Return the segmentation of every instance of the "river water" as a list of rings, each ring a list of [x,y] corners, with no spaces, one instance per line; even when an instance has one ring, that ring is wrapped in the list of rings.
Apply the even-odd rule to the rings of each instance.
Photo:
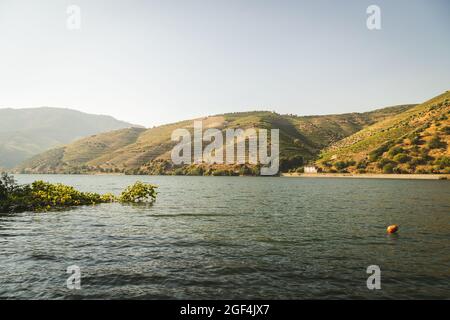
[[[142,176],[17,175],[15,179],[24,184],[38,179],[68,184],[84,191],[120,193],[122,189],[138,180],[158,185],[158,198],[154,205],[135,206],[116,204],[107,204],[46,213],[25,213],[0,216],[0,298],[67,299],[79,298],[126,299],[323,299],[450,298],[450,181],[310,178]],[[81,272],[81,290],[70,290],[66,287],[67,267],[77,265]],[[369,265],[378,265],[381,271],[381,290],[369,290],[366,285]],[[385,231],[387,225],[400,224],[399,234],[387,235]]]

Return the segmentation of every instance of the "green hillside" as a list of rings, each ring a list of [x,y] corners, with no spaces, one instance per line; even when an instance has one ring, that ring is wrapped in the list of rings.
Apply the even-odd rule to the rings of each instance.
[[[258,170],[257,166],[243,165],[210,165],[174,166],[170,160],[170,152],[176,143],[171,141],[171,133],[178,128],[186,128],[192,132],[193,126],[193,120],[189,120],[148,129],[127,129],[109,132],[87,137],[65,146],[42,153],[23,163],[16,168],[16,172],[39,173],[74,173],[121,172],[135,174],[210,174],[214,175],[231,174],[255,174]],[[280,165],[282,172],[300,167],[308,161],[314,160],[322,149],[379,121],[410,109],[414,105],[406,105],[380,109],[372,112],[335,115],[311,116],[280,115],[276,113],[264,111],[225,114],[197,119],[203,121],[203,129],[212,128],[223,130],[230,128],[255,128],[280,129]]]
[[[449,149],[450,137],[450,90],[443,94],[394,116],[382,120],[344,139],[333,144],[322,152],[317,164],[326,172],[413,173],[450,173],[450,153]]]
[[[25,160],[50,148],[65,144],[86,136],[101,132],[123,128],[132,127],[132,124],[117,120],[109,116],[87,114],[77,111],[68,109],[43,107],[41,108],[36,108],[14,109],[10,108],[0,109],[0,167],[9,168],[14,167]]]

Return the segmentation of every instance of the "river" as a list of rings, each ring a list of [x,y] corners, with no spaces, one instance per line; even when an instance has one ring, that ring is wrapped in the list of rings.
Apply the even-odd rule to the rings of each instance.
[[[407,299],[450,298],[450,181],[261,177],[114,176],[62,175],[15,175],[19,183],[28,183],[37,179],[68,184],[84,191],[120,193],[122,189],[138,180],[158,185],[158,197],[154,205],[137,206],[116,204],[104,204],[55,212],[37,213],[29,212],[0,216],[0,298],[67,299],[245,299]],[[81,274],[81,290],[69,290],[66,286],[67,266],[79,266]],[[381,290],[369,290],[365,282],[370,275],[366,271],[369,265],[379,266],[381,273]],[[386,226],[396,223],[401,227],[397,234],[386,235]]]

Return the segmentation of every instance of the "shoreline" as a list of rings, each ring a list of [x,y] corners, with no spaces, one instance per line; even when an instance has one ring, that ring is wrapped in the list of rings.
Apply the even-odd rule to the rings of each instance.
[[[399,179],[422,180],[450,180],[450,174],[369,174],[371,173],[365,174],[339,173],[311,173],[307,174],[303,173],[282,173],[281,176],[283,177],[298,178],[339,178],[362,179],[360,178],[369,179]]]
[[[363,174],[343,173],[281,173],[278,177],[297,178],[336,178],[359,179],[391,179],[414,180],[450,180],[450,174],[376,174],[367,173]],[[82,173],[78,174],[60,173],[13,173],[13,175],[59,175],[78,176],[82,175],[91,176],[167,176],[206,177],[202,175],[127,175],[123,173]],[[269,176],[260,176],[243,175],[239,176],[233,176],[236,177],[271,177]]]

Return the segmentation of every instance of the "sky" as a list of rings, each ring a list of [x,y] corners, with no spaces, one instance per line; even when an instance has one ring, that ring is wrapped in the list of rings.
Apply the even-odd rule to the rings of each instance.
[[[197,0],[125,1],[115,0],[0,0],[0,107],[65,107],[96,114],[105,114],[146,127],[215,114],[254,110],[265,110],[302,115],[360,112],[391,105],[421,102],[450,89],[450,1],[446,0],[345,0],[339,1]],[[381,30],[369,30],[365,22],[370,15],[366,11],[369,4],[380,7]],[[80,9],[79,17],[66,10],[74,4]],[[79,29],[73,27],[73,21],[80,21]]]

